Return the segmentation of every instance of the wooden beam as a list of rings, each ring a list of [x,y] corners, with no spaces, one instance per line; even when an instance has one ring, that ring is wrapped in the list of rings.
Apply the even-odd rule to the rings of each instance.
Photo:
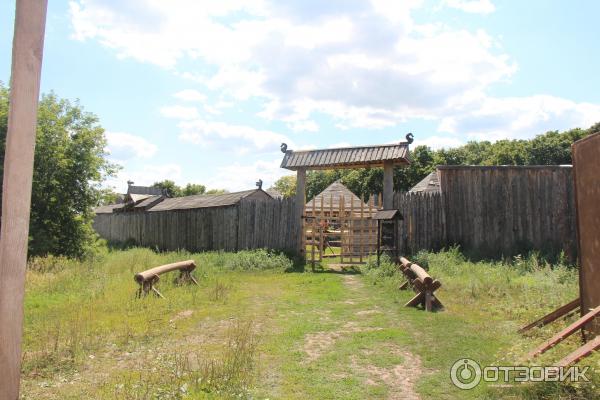
[[[557,367],[567,367],[573,364],[586,357],[596,350],[600,349],[600,336],[596,336],[595,338],[588,342],[584,345],[568,355],[556,364]]]
[[[390,162],[386,162],[384,165],[383,191],[383,209],[393,209],[393,172],[394,164]]]
[[[520,329],[517,333],[523,333],[535,327],[541,327],[550,323],[563,316],[580,307],[580,299],[578,298],[558,308],[537,320]]]
[[[304,222],[302,218],[304,212],[305,202],[306,169],[297,169],[296,192],[296,197],[295,195],[297,217],[301,219],[300,224],[303,227]],[[305,234],[304,228],[302,228],[301,231],[302,232],[299,239],[298,247],[299,255],[304,256],[305,253],[304,242],[303,238]]]
[[[10,97],[4,168],[1,230],[0,237],[0,400],[14,400],[19,398],[19,387],[21,363],[21,345],[23,325],[23,307],[25,274],[28,240],[32,179],[39,93],[47,6],[47,0],[18,0],[16,4],[16,13],[13,43]]]
[[[136,282],[140,284],[157,276],[161,274],[177,270],[188,272],[192,272],[196,267],[194,260],[187,260],[168,264],[167,264],[152,268],[148,270],[135,274],[134,279]]]
[[[594,319],[600,312],[600,305],[570,325],[562,330],[550,339],[542,344],[528,355],[529,360],[530,359],[545,352],[564,340],[586,324]]]

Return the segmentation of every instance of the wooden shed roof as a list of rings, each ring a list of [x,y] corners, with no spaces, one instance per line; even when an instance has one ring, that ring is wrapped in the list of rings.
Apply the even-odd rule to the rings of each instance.
[[[344,168],[369,167],[382,167],[385,162],[391,162],[395,165],[407,165],[410,163],[409,154],[409,144],[405,142],[393,144],[323,149],[304,151],[297,151],[287,150],[281,164],[281,168],[285,168],[290,170],[307,169],[321,169]]]
[[[166,197],[164,196],[159,195],[155,195],[153,196],[149,196],[144,199],[140,201],[135,203],[134,208],[137,209],[148,209],[166,199]]]
[[[360,210],[361,204],[363,201],[340,182],[336,181],[329,186],[323,191],[306,203],[305,209],[311,211],[312,211],[315,206],[317,211],[321,209],[321,201],[323,201],[323,207],[327,212],[331,207],[335,211],[339,210],[342,197],[344,201],[344,210],[349,211],[352,207],[356,210]],[[368,205],[363,204],[364,208],[368,210]]]
[[[95,208],[94,210],[95,214],[108,214],[113,213],[114,210],[123,208],[125,204],[124,203],[121,203],[117,204],[113,204],[100,206]]]
[[[128,187],[127,194],[146,195],[162,195],[163,193],[162,189],[157,187],[147,186],[137,186],[129,185]]]
[[[254,189],[250,190],[238,192],[213,195],[197,195],[173,198],[168,198],[148,210],[149,212],[174,210],[191,209],[228,206],[237,204],[241,200],[258,192],[262,192],[265,196],[272,197],[261,189]]]
[[[433,171],[422,180],[409,190],[409,192],[414,193],[429,193],[440,192],[441,188],[437,171]]]

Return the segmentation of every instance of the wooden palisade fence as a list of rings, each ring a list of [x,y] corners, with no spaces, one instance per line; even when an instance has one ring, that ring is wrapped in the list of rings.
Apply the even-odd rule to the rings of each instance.
[[[395,193],[394,200],[394,208],[399,210],[403,217],[403,221],[399,224],[398,243],[399,254],[410,254],[415,253],[420,250],[439,250],[446,245],[446,220],[442,203],[442,197],[440,193]]]
[[[507,256],[518,254],[531,249],[554,252],[558,249],[563,250],[570,259],[576,259],[576,232],[572,166],[441,166],[438,170],[446,219],[446,242],[450,244],[458,244],[465,250],[487,257]]]
[[[471,254],[492,257],[517,255],[529,250],[553,251],[562,250],[571,259],[577,256],[575,216],[571,168],[564,166],[541,166],[535,167],[439,167],[442,193],[395,193],[392,208],[399,209],[404,219],[398,226],[399,254],[412,254],[422,250],[439,250],[456,244]],[[192,251],[218,250],[233,251],[246,249],[265,248],[287,251],[296,251],[312,241],[319,242],[311,259],[327,254],[327,248],[321,249],[320,221],[310,218],[304,228],[293,198],[281,200],[261,201],[245,199],[235,206],[148,212],[98,214],[93,225],[102,238],[117,242],[132,241],[139,245],[168,250],[186,249]],[[370,221],[362,220],[380,206],[369,201],[362,211],[360,207],[336,214],[327,209],[321,210],[321,203],[317,202],[316,207],[330,223],[337,222],[345,233],[343,245],[348,255],[344,260],[362,262],[373,249],[369,231]],[[347,219],[346,214],[356,216]]]
[[[295,215],[294,199],[268,201],[244,200],[234,206],[151,212],[99,214],[95,218],[94,227],[101,237],[114,242],[132,242],[141,246],[153,247],[163,250],[172,250],[185,249],[191,251],[221,250],[228,251],[261,248],[267,248],[285,251],[293,251],[301,235],[300,218]]]

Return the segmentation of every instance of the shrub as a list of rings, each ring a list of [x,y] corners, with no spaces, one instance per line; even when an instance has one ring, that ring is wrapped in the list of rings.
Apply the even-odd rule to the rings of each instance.
[[[258,249],[260,250],[246,251],[242,251],[231,255],[226,261],[224,266],[226,269],[237,270],[272,270],[276,269],[281,270],[291,269],[293,265],[292,261],[284,255],[280,253],[271,252],[264,249]]]

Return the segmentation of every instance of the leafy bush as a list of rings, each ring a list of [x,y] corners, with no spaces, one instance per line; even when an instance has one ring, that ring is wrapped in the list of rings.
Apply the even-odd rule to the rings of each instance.
[[[271,252],[263,249],[248,251],[243,251],[230,255],[226,261],[224,266],[226,269],[237,270],[272,270],[276,269],[283,270],[291,269],[293,265],[292,261],[284,255],[280,253]]]
[[[27,269],[33,271],[40,273],[49,273],[58,272],[64,270],[67,265],[75,263],[74,261],[62,256],[54,256],[50,255],[46,257],[34,257],[28,260]]]
[[[381,257],[379,266],[377,266],[377,261],[376,257],[371,257],[368,259],[366,264],[361,267],[361,272],[369,276],[372,280],[377,281],[393,277],[397,274],[398,268],[392,261],[389,256],[384,254]]]

